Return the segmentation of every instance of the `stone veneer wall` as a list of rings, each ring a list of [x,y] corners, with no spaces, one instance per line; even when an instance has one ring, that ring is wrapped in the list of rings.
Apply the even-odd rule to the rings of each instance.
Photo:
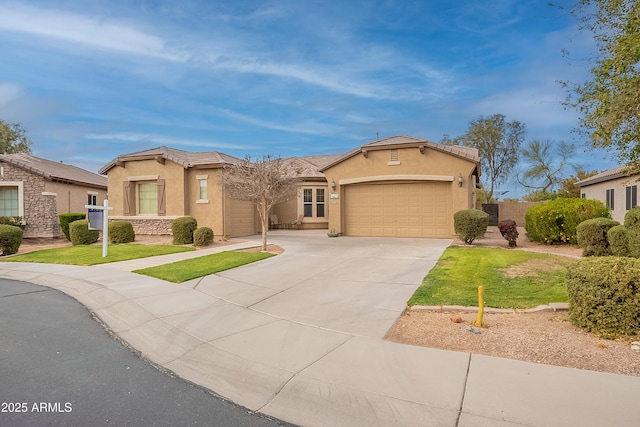
[[[113,217],[109,216],[109,222],[116,220],[129,222],[132,224],[135,234],[146,235],[172,235],[171,223],[176,217],[146,217],[124,216]]]
[[[28,171],[6,163],[2,163],[4,174],[0,179],[3,181],[20,181],[23,183],[24,209],[24,213],[23,217],[26,223],[24,234],[24,238],[43,237],[50,238],[63,236],[59,223],[59,219],[57,215],[56,196],[50,193],[45,193],[45,178]]]

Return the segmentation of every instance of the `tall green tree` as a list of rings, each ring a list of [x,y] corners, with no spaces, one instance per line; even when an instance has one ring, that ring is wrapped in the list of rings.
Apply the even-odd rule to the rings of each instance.
[[[526,131],[525,125],[517,121],[507,122],[503,114],[495,114],[488,117],[481,117],[471,122],[466,134],[452,140],[466,146],[477,148],[480,156],[482,174],[481,179],[485,192],[485,203],[492,199],[494,192],[497,183],[508,181],[519,158],[520,147],[524,139]]]
[[[23,152],[26,153],[31,153],[31,148],[32,142],[26,135],[26,130],[16,123],[10,124],[0,119],[0,154],[11,154]]]
[[[564,82],[568,90],[566,105],[576,108],[580,114],[578,131],[590,139],[593,146],[615,149],[621,164],[631,164],[635,169],[640,169],[640,0],[579,0],[571,11],[581,24],[581,30],[593,33],[597,48],[597,55],[593,60],[593,66],[590,71],[590,78],[581,84],[573,84]]]
[[[569,165],[569,159],[573,156],[575,148],[574,145],[561,142],[556,144],[550,140],[533,140],[528,142],[522,152],[525,162],[528,166],[518,178],[520,184],[529,189],[538,190],[544,193],[552,191],[560,185],[563,179],[562,174],[565,167]]]

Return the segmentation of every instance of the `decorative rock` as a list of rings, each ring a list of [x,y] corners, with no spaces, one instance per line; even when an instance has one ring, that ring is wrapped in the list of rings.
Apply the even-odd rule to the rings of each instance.
[[[631,344],[631,350],[638,351],[640,351],[640,345],[633,344],[632,346]]]
[[[462,323],[463,321],[463,319],[459,316],[453,316],[449,319],[453,322],[456,323]]]

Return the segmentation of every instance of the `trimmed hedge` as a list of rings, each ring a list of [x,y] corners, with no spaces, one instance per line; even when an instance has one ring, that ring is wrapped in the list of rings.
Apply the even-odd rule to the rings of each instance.
[[[457,211],[454,215],[454,229],[459,238],[468,244],[472,244],[475,239],[483,237],[487,230],[489,219],[489,215],[482,211],[473,209]]]
[[[517,247],[517,239],[519,235],[516,222],[512,220],[504,220],[499,222],[498,227],[502,235],[508,242],[509,247]]]
[[[135,241],[135,234],[133,226],[130,222],[126,221],[111,221],[108,227],[109,241],[114,244],[129,243]]]
[[[624,221],[624,226],[631,228],[640,228],[640,206],[638,206],[632,209],[631,209],[625,214]]]
[[[88,220],[77,220],[69,224],[69,229],[70,239],[73,245],[89,245],[97,242],[99,238],[99,230],[88,230]]]
[[[194,241],[194,246],[207,246],[213,243],[214,235],[213,230],[208,227],[200,227],[195,230],[193,235]]]
[[[617,221],[607,218],[594,218],[582,222],[576,227],[577,237],[577,242],[579,247],[583,248],[583,256],[605,256],[611,254],[610,245],[607,236],[608,231],[612,228],[621,225]]]
[[[631,258],[619,257],[597,257],[578,261],[569,265],[566,278],[569,301],[569,318],[574,325],[586,331],[591,332],[603,338],[616,338],[622,336],[630,336],[638,333],[640,326],[640,260]]]
[[[23,236],[23,230],[19,227],[11,225],[5,224],[0,224],[0,248],[2,251],[2,255],[9,255],[17,253],[22,242]]]
[[[0,225],[8,225],[18,227],[24,230],[25,226],[24,222],[22,217],[2,216],[0,216]]]
[[[625,214],[624,225],[614,227],[609,231],[607,236],[611,249],[611,253],[616,256],[625,256],[629,257],[640,258],[640,206],[630,210]]]
[[[61,228],[67,239],[67,240],[71,240],[69,228],[69,224],[73,222],[78,220],[82,220],[86,219],[86,214],[82,213],[67,213],[58,215]]]
[[[192,217],[187,216],[185,217],[180,217],[173,220],[172,223],[173,245],[193,244],[193,234],[197,227],[197,220]]]
[[[559,198],[529,208],[525,215],[525,227],[529,240],[548,244],[557,243],[577,243],[577,225],[588,219],[597,218],[611,218],[609,210],[602,202],[596,200],[577,198]]]

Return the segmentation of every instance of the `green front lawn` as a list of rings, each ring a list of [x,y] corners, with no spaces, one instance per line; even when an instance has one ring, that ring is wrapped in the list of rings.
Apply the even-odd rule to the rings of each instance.
[[[133,272],[158,278],[164,280],[176,283],[181,283],[196,278],[237,267],[274,256],[276,254],[261,252],[250,252],[226,251],[219,253],[213,254],[154,267],[137,270]]]
[[[448,247],[437,264],[424,279],[422,284],[409,301],[407,305],[451,305],[478,306],[478,285],[484,285],[485,306],[500,308],[528,308],[552,302],[564,302],[568,300],[565,284],[565,266],[574,260],[563,257],[510,249],[470,247]]]
[[[81,265],[86,266],[148,257],[195,250],[192,248],[169,245],[145,245],[129,243],[127,244],[113,244],[108,246],[108,257],[102,258],[102,245],[80,245],[68,247],[42,250],[9,257],[1,259],[0,261],[11,262],[26,262],[60,264]]]

